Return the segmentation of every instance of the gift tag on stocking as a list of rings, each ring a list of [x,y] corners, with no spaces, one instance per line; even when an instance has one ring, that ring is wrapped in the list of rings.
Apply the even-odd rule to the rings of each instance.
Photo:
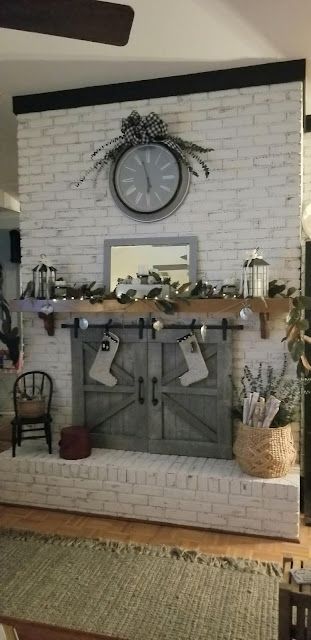
[[[180,346],[188,366],[188,371],[180,377],[180,381],[183,386],[187,386],[204,379],[208,376],[208,369],[202,355],[199,344],[195,335],[193,334],[189,334],[178,340]]]
[[[107,386],[112,387],[117,384],[117,379],[111,374],[110,369],[114,358],[119,346],[119,339],[116,335],[109,332],[109,334],[104,334],[102,341],[94,361],[89,372],[89,376],[99,382]]]

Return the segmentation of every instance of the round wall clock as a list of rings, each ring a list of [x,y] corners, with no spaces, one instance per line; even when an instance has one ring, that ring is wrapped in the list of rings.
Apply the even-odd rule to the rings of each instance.
[[[189,188],[190,176],[188,169],[182,164],[174,153],[165,144],[157,143],[150,143],[134,146],[121,153],[111,168],[110,175],[110,187],[112,195],[119,208],[127,215],[135,220],[145,222],[152,222],[160,220],[170,215],[180,206],[187,194]]]

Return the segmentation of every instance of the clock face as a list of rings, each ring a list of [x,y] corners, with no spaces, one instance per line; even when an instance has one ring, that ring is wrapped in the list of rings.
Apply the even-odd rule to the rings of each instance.
[[[154,143],[134,146],[124,152],[116,162],[110,183],[113,195],[120,208],[133,218],[146,221],[160,219],[169,215],[181,204],[188,190],[189,180],[188,170],[183,169],[176,157],[165,145]]]

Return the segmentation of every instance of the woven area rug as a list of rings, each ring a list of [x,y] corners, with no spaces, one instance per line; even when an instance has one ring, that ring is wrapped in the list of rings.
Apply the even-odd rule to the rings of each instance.
[[[126,640],[277,640],[278,612],[278,590],[281,573],[278,565],[241,559],[214,557],[175,548],[143,546],[106,541],[60,537],[23,532],[1,530],[0,535],[0,615],[84,631],[102,633]]]

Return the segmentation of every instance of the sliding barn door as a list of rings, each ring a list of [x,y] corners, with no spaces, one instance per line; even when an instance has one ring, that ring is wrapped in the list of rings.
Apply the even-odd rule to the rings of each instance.
[[[228,331],[226,342],[223,340],[222,331],[212,330],[208,333],[207,342],[203,344],[199,330],[196,334],[204,360],[209,371],[208,377],[187,387],[181,385],[179,377],[188,370],[186,362],[177,340],[187,333],[187,328],[181,330],[165,329],[156,334],[154,338],[150,330],[148,345],[148,374],[149,394],[148,407],[149,451],[155,453],[222,458],[228,459],[232,457],[231,414],[231,385],[232,355],[231,332]]]
[[[75,424],[85,424],[91,433],[93,446],[97,447],[144,451],[148,450],[147,405],[147,331],[141,340],[136,329],[115,329],[111,330],[120,338],[119,347],[111,367],[111,374],[117,378],[117,384],[113,387],[109,387],[94,380],[89,376],[89,372],[101,343],[103,335],[103,329],[89,329],[84,332],[80,331],[77,338],[72,337],[73,377],[73,411]]]
[[[103,329],[89,329],[84,332],[80,331],[77,338],[72,337],[73,379],[73,412],[75,424],[85,424],[91,433],[93,446],[157,453],[222,458],[232,458],[231,423],[231,382],[232,358],[231,331],[227,332],[227,339],[223,340],[222,331],[214,330],[209,331],[207,342],[202,342],[199,330],[196,334],[204,360],[209,371],[208,377],[187,387],[181,385],[180,378],[188,369],[184,356],[177,340],[188,333],[187,326],[183,329],[164,329],[158,333],[146,329],[140,339],[137,327],[131,329],[112,329],[120,338],[119,347],[111,367],[111,372],[118,382],[113,388],[91,379],[89,372],[101,343]]]

